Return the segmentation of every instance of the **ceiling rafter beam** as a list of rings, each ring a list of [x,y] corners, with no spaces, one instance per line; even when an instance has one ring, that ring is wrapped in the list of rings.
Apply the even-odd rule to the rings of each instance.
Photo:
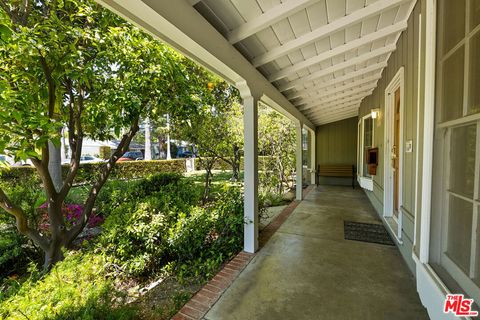
[[[351,100],[363,99],[366,96],[370,94],[373,90],[374,89],[370,89],[363,92],[358,93],[354,95],[346,96],[340,99],[334,100],[335,101],[339,103],[340,103]],[[313,104],[308,104],[304,106],[299,106],[298,109],[303,112],[308,109],[316,108],[326,104],[324,104],[321,102],[320,103],[315,105]]]
[[[340,77],[316,84],[312,83],[302,89],[297,91],[292,95],[289,96],[288,99],[291,100],[297,97],[301,97],[305,94],[311,93],[311,90],[317,90],[329,87],[336,84],[352,79],[377,70],[385,68],[387,66],[387,62],[385,61],[380,63],[379,63],[363,68],[357,70],[352,72],[349,72]]]
[[[335,109],[331,109],[323,110],[320,112],[309,115],[307,116],[309,117],[313,119],[314,119],[341,112],[356,110],[359,106],[359,104],[355,103],[354,104],[350,103],[341,108]]]
[[[307,113],[305,113],[306,116],[313,117],[320,115],[324,113],[330,113],[336,110],[340,110],[351,107],[355,106],[359,106],[361,102],[361,100],[356,100],[354,101],[350,101],[331,107],[320,108],[312,110]]]
[[[295,88],[307,82],[310,82],[314,80],[335,72],[346,68],[354,66],[357,64],[362,63],[374,58],[393,52],[396,48],[396,44],[392,44],[387,46],[379,48],[369,52],[356,57],[315,72],[303,77],[296,79],[285,84],[279,87],[279,91],[283,92],[289,89]]]
[[[233,30],[228,34],[227,38],[230,44],[234,44],[241,41],[262,30],[298,12],[319,1],[320,0],[289,0],[282,3],[265,12],[259,16],[251,20],[246,22]]]
[[[335,119],[324,121],[319,122],[315,123],[316,126],[320,126],[335,122],[358,116],[358,114],[352,114],[354,115],[349,115]]]
[[[360,104],[362,100],[358,98],[347,101],[343,101],[345,102],[332,106],[326,106],[319,108],[312,109],[307,112],[304,113],[305,116],[312,116],[324,111],[328,110],[332,110],[332,109],[344,107],[350,105],[360,105]]]
[[[406,21],[402,21],[381,29],[375,32],[371,33],[349,42],[322,53],[318,55],[278,71],[269,76],[268,80],[272,82],[281,79],[311,66],[322,62],[338,55],[346,53],[364,45],[389,36],[395,33],[398,33],[406,29],[408,25]]]
[[[355,11],[350,14],[335,20],[312,31],[273,49],[253,59],[252,63],[256,68],[278,58],[288,54],[295,50],[308,45],[319,40],[355,24],[368,18],[376,15],[386,10],[412,0],[379,0],[361,9]]]
[[[342,119],[358,116],[358,111],[354,110],[350,110],[343,113],[336,114],[325,117],[311,119],[311,121],[316,122],[320,122],[324,123],[330,121],[334,121],[338,119]]]
[[[299,106],[304,104],[317,103],[323,103],[334,102],[341,98],[342,98],[346,96],[350,96],[358,93],[367,91],[373,89],[377,88],[377,83],[375,82],[376,83],[372,83],[348,90],[344,92],[339,93],[330,95],[326,97],[320,98],[313,98],[298,102],[299,103],[297,103],[293,105]]]
[[[349,118],[358,116],[358,111],[356,110],[352,111],[346,112],[342,114],[333,115],[328,117],[320,118],[312,120],[312,121],[317,122],[323,124],[331,122],[333,122]]]
[[[317,99],[330,96],[330,95],[350,89],[353,89],[360,86],[374,82],[377,82],[381,77],[380,73],[376,75],[359,80],[336,87],[329,90],[317,91],[315,92],[311,91],[309,96],[302,96],[300,102],[305,102],[311,99]]]
[[[355,100],[346,101],[342,103],[338,103],[334,105],[328,106],[322,106],[321,108],[317,108],[309,110],[307,112],[303,113],[308,116],[314,116],[323,112],[328,111],[345,108],[345,107],[354,106],[358,106],[363,101],[360,99],[353,99]]]

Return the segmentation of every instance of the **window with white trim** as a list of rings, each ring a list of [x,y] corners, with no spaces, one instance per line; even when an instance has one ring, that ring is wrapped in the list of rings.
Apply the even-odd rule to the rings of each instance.
[[[361,187],[368,190],[373,191],[373,182],[372,177],[369,173],[366,158],[369,149],[374,146],[374,120],[370,113],[362,118],[359,122],[358,127],[358,143],[357,172],[357,179]]]
[[[474,12],[479,12],[479,1],[471,0],[461,0],[457,1],[441,0],[438,7],[437,71],[436,94],[434,157],[430,244],[430,263],[439,276],[452,291],[464,293],[475,300],[478,305],[480,301],[480,223],[479,219],[480,207],[480,89],[480,20]]]

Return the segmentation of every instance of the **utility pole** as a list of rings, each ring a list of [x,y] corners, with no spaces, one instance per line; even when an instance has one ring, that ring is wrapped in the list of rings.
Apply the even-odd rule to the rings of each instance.
[[[170,142],[170,133],[169,135],[170,129],[170,121],[169,114],[166,115],[167,134],[167,152],[166,156],[167,160],[171,160]]]
[[[151,138],[150,121],[148,117],[144,120],[145,138],[145,148],[144,159],[147,160],[152,160],[151,147]]]

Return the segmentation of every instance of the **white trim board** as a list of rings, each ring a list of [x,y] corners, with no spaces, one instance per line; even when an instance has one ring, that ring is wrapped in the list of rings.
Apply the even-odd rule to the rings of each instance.
[[[385,90],[384,131],[384,204],[384,218],[395,216],[393,215],[394,171],[390,164],[392,145],[393,147],[394,131],[393,127],[394,117],[394,99],[395,91],[400,89],[400,117],[399,140],[399,171],[398,175],[399,179],[398,184],[398,217],[396,235],[399,241],[402,237],[402,217],[403,213],[401,209],[403,202],[403,151],[404,139],[403,135],[404,119],[405,92],[404,75],[404,67],[401,67],[392,79]]]

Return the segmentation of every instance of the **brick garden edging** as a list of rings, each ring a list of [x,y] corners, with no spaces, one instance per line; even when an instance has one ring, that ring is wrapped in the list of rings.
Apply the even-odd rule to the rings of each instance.
[[[225,291],[252,260],[255,254],[249,253],[242,251],[225,265],[215,276],[194,295],[190,301],[186,303],[178,313],[171,320],[198,320],[203,318],[210,309],[219,299]],[[290,203],[273,221],[264,228],[259,236],[259,244],[260,248],[264,246],[273,235],[286,220],[298,205],[301,202],[295,200]],[[303,191],[303,199],[315,187],[311,185]]]

